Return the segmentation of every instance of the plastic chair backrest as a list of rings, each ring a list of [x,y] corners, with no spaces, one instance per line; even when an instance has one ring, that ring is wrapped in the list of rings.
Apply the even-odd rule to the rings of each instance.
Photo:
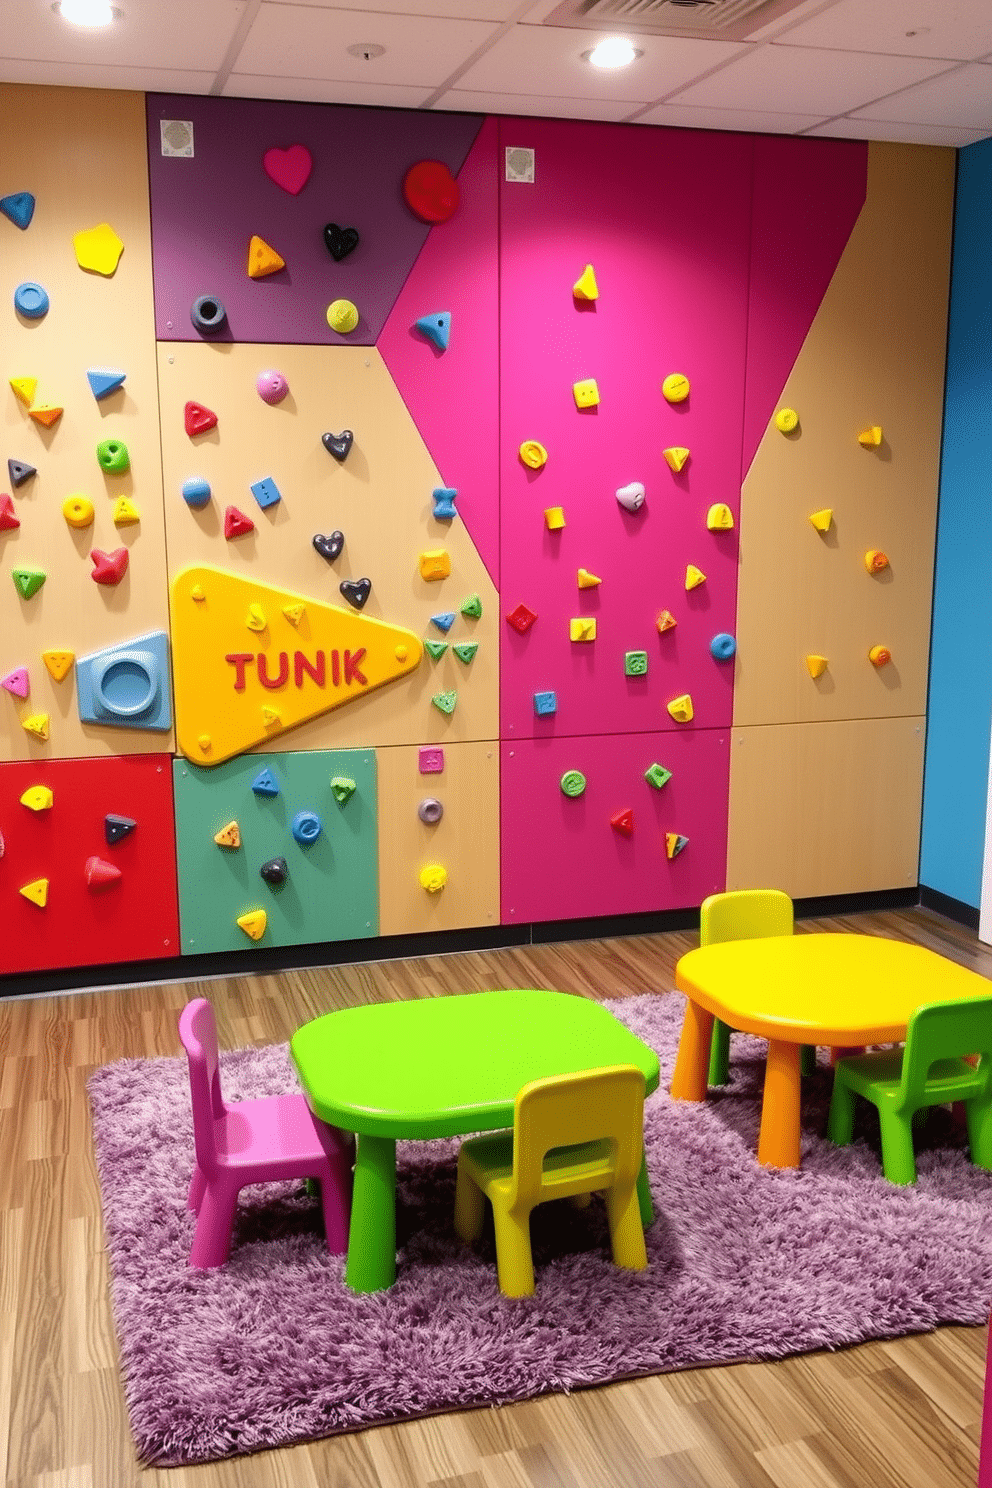
[[[909,1019],[903,1059],[899,1103],[900,1107],[916,1109],[924,1103],[924,1090],[931,1065],[935,1060],[980,1055],[978,1070],[983,1080],[982,1094],[987,1096],[992,1075],[992,996],[926,1004],[916,1009]]]
[[[531,1082],[518,1092],[515,1103],[513,1178],[510,1206],[518,1202],[531,1207],[541,1201],[544,1158],[551,1149],[607,1139],[612,1145],[611,1164],[615,1183],[635,1183],[642,1162],[645,1079],[638,1067],[625,1065],[600,1068]]]
[[[737,940],[792,935],[794,926],[793,902],[788,895],[777,889],[733,891],[712,895],[705,899],[700,909],[700,942],[701,946]]]
[[[179,1035],[187,1054],[188,1061],[195,1149],[198,1166],[206,1172],[218,1166],[213,1123],[226,1115],[220,1087],[216,1022],[211,1002],[202,998],[191,1001],[184,1008],[179,1021]]]

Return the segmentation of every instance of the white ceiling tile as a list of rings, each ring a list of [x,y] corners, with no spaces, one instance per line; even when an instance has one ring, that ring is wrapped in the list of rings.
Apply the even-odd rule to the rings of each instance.
[[[917,144],[927,144],[951,147],[962,147],[976,142],[985,136],[979,132],[928,124],[904,124],[864,119],[841,118],[830,121],[807,132],[814,136],[877,140]]]
[[[245,0],[168,0],[167,5],[153,0],[124,0],[124,18],[109,28],[92,30],[68,25],[52,9],[47,0],[0,0],[2,19],[2,56],[40,63],[64,63],[68,66],[92,64],[181,70],[187,72],[215,71],[221,64],[245,8]],[[35,73],[34,81],[44,81]]]
[[[260,98],[370,106],[416,108],[423,104],[434,90],[430,88],[400,85],[335,82],[321,79],[272,77],[232,73],[223,88],[223,96],[232,97]]]
[[[374,0],[375,11],[379,13],[412,15],[422,17],[426,11],[431,17],[503,22],[520,9],[520,0],[425,0],[424,4],[418,5],[417,0]],[[371,7],[358,0],[306,0],[307,8],[359,12],[367,12]],[[266,0],[267,4],[280,5],[298,4],[299,0]],[[552,0],[552,5],[558,4],[561,0]]]
[[[823,115],[803,113],[786,113],[708,108],[686,105],[675,102],[657,106],[637,116],[637,123],[696,129],[709,129],[764,133],[797,133],[823,121]]]
[[[456,89],[447,90],[433,107],[440,110],[495,113],[503,115],[557,117],[621,123],[637,105],[624,100],[559,98],[536,94],[504,94]]]
[[[926,59],[867,55],[846,52],[788,47],[772,44],[750,49],[727,67],[677,94],[677,102],[716,107],[753,108],[756,99],[766,104],[774,101],[776,112],[812,112],[820,116],[843,114],[954,65]]]
[[[495,23],[451,19],[441,24],[432,17],[321,9],[295,4],[271,3],[265,0],[234,64],[239,72],[265,77],[303,78],[318,70],[325,79],[365,85],[380,83],[432,87],[440,84],[498,29]],[[385,54],[371,61],[349,55],[347,47],[366,41],[385,46]]]
[[[992,4],[985,0],[891,0],[839,0],[833,7],[778,34],[777,39],[783,44],[969,61],[987,52],[992,44]]]
[[[597,70],[581,58],[597,42],[596,34],[568,28],[517,25],[497,39],[491,48],[458,79],[459,87],[504,95],[526,95],[549,98],[621,100],[651,102],[680,87],[703,72],[747,51],[746,44],[640,36],[634,40],[644,54],[630,67],[613,71]]]
[[[144,92],[182,93],[200,95],[209,93],[215,79],[215,72],[197,72],[185,70],[129,66],[102,66],[98,63],[75,63],[12,60],[0,60],[0,82],[60,87],[73,87]]]
[[[889,96],[854,112],[855,116],[907,123],[930,123],[951,126],[957,125],[992,133],[992,68],[984,64],[967,64],[941,76]]]

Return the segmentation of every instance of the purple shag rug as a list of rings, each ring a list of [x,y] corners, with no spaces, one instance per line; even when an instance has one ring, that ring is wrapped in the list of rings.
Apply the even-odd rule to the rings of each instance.
[[[831,1076],[826,1064],[804,1082],[802,1169],[764,1170],[754,1161],[764,1066],[762,1041],[734,1035],[731,1085],[702,1104],[673,1102],[667,1093],[685,1003],[675,994],[616,1000],[611,1010],[660,1054],[663,1085],[646,1103],[644,1135],[657,1220],[647,1234],[648,1270],[635,1274],[612,1267],[601,1200],[582,1210],[557,1202],[535,1210],[532,1224],[537,1290],[532,1298],[510,1302],[497,1291],[491,1224],[476,1252],[462,1247],[451,1228],[458,1141],[398,1144],[398,1279],[392,1290],[359,1297],[343,1285],[343,1258],[327,1254],[318,1203],[297,1184],[243,1190],[231,1259],[222,1269],[197,1273],[186,1266],[194,1227],[185,1202],[194,1156],[185,1059],[127,1060],[97,1070],[89,1087],[126,1395],[139,1455],[148,1463],[191,1464],[447,1410],[486,1406],[637,1376],[696,1366],[763,1359],[933,1329],[939,1323],[984,1324],[992,1299],[992,1177],[967,1162],[964,1131],[944,1109],[933,1112],[917,1137],[919,1185],[895,1188],[881,1176],[875,1114],[866,1107],[853,1146],[839,1150],[823,1139]],[[279,1045],[221,1055],[225,1096],[245,1098],[297,1088],[286,1048]]]

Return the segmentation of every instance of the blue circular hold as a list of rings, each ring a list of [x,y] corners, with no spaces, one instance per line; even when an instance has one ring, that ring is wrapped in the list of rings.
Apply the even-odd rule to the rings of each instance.
[[[202,334],[210,334],[222,328],[226,320],[226,309],[218,297],[213,295],[204,295],[195,300],[191,308],[191,320],[194,328]]]
[[[735,655],[737,647],[736,638],[728,633],[719,633],[710,641],[710,650],[713,657],[718,660],[729,660]]]
[[[26,280],[17,286],[14,293],[14,307],[25,319],[40,319],[46,314],[50,306],[49,296],[40,284]]]
[[[319,816],[313,811],[305,810],[297,813],[294,817],[291,824],[292,835],[296,841],[302,844],[309,844],[316,840],[322,831],[322,826]]]
[[[181,489],[183,498],[190,507],[200,508],[207,504],[211,496],[211,488],[209,482],[201,477],[191,477],[184,482]]]

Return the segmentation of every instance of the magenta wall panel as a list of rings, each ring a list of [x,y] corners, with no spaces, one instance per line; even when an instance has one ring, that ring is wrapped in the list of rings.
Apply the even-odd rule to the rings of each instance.
[[[741,475],[745,475],[863,205],[867,187],[868,146],[866,142],[755,136],[752,242],[744,442]]]
[[[501,748],[502,920],[504,924],[645,912],[698,905],[708,894],[725,888],[727,803],[729,783],[729,729],[688,730],[680,733],[631,734],[504,742]],[[568,798],[559,787],[563,772],[580,770],[588,781],[584,795]],[[672,771],[672,778],[658,791],[645,782],[644,771],[656,761]],[[627,838],[610,825],[612,815],[629,807],[633,810],[634,830]],[[673,860],[666,858],[665,834],[671,830],[689,838],[688,846]]]
[[[431,230],[406,207],[401,186],[408,167],[423,158],[442,159],[457,176],[482,122],[480,116],[283,102],[152,94],[147,102],[157,338],[165,340],[200,340],[190,320],[190,304],[204,293],[219,297],[227,309],[228,325],[210,339],[278,343],[374,343],[405,279]],[[270,148],[285,149],[297,143],[306,146],[313,159],[312,172],[299,194],[291,194],[269,178],[262,168],[262,155]],[[246,273],[251,235],[259,235],[285,259],[285,269],[254,281]],[[193,123],[193,158],[162,156],[161,123],[170,119]],[[353,300],[361,315],[359,326],[348,338],[337,335],[326,323],[326,306],[338,297]],[[324,245],[323,227],[330,222],[359,231],[359,246],[337,263]]]
[[[501,576],[504,613],[522,601],[540,617],[524,637],[503,626],[502,707],[503,735],[628,733],[678,727],[665,712],[668,699],[690,692],[699,728],[730,723],[733,663],[717,663],[708,652],[712,636],[736,628],[737,532],[715,535],[705,528],[709,505],[724,501],[738,515],[743,414],[753,139],[749,137],[544,120],[504,120],[500,145],[535,148],[535,183],[501,185]],[[587,306],[573,300],[572,287],[587,262],[594,265],[601,297]],[[665,375],[678,371],[690,377],[691,395],[680,405],[667,404],[660,389]],[[614,492],[633,480],[645,483],[646,504],[634,515],[620,508]],[[599,631],[593,645],[569,642],[569,618],[595,614]],[[547,464],[535,473],[520,461],[517,447],[526,439],[540,440],[550,452]],[[558,715],[535,726],[533,693],[548,688],[558,692]],[[595,377],[602,400],[598,407],[578,411],[571,386]],[[678,476],[669,469],[661,451],[677,444],[691,448],[691,462]],[[624,676],[624,652],[647,650],[648,674],[635,679]],[[683,583],[688,562],[707,574],[707,584],[687,595]],[[558,533],[546,531],[543,510],[562,506],[567,526]],[[600,588],[578,590],[575,574],[580,565],[603,579]],[[666,607],[678,618],[678,629],[659,636],[654,619]]]
[[[487,118],[458,176],[461,198],[459,209],[448,222],[433,227],[376,343],[446,484],[458,489],[457,508],[495,585],[499,584],[499,504],[497,487],[499,388],[498,301],[498,120]],[[452,319],[449,346],[441,352],[413,328],[416,320],[435,311],[450,311]]]

